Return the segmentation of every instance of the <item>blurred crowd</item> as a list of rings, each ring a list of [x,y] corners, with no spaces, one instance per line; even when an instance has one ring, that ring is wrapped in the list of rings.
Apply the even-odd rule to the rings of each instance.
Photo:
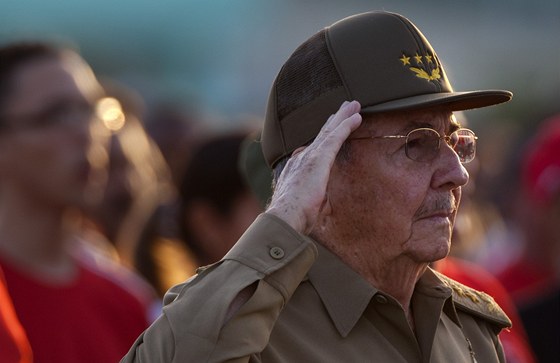
[[[140,333],[160,314],[162,297],[170,287],[189,278],[200,267],[216,262],[224,255],[266,205],[271,193],[271,174],[261,155],[258,126],[219,130],[202,127],[187,109],[165,105],[148,107],[137,91],[117,81],[99,78],[77,51],[41,43],[17,43],[0,47],[0,362],[118,362]],[[560,328],[560,114],[535,123],[535,128],[524,134],[512,152],[506,204],[501,205],[478,194],[476,179],[484,159],[468,165],[471,181],[465,190],[455,229],[451,256],[432,266],[457,280],[492,295],[508,314],[515,325],[501,336],[509,362],[553,362],[559,356]]]

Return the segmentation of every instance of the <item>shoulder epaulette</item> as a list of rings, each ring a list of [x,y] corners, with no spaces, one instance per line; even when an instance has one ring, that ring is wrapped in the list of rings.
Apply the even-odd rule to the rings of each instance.
[[[456,308],[489,321],[503,328],[511,327],[511,321],[502,309],[491,296],[483,292],[474,289],[460,283],[440,273],[436,272],[438,277],[449,287],[452,289],[452,297]]]

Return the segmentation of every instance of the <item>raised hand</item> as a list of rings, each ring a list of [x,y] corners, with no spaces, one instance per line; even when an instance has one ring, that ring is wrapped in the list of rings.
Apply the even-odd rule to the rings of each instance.
[[[345,140],[361,123],[362,119],[360,113],[361,105],[356,101],[349,102],[345,101],[336,113],[330,116],[315,139],[310,145],[296,149],[287,163],[277,183],[267,211],[281,218],[297,231],[304,234],[310,233],[320,213],[325,206],[326,200],[326,191],[331,169],[337,154]]]

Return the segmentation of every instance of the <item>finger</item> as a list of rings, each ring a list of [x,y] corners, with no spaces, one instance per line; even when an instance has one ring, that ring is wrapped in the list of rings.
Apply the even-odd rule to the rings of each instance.
[[[361,122],[361,116],[359,112],[361,108],[359,102],[355,101],[350,102],[345,101],[336,113],[330,116],[326,123],[320,131],[315,140],[307,146],[300,147],[293,151],[288,164],[294,164],[296,161],[306,157],[305,155],[313,155],[322,159],[325,166],[331,165],[340,148],[351,132],[357,128]]]
[[[338,123],[352,115],[352,114],[357,113],[360,111],[361,107],[360,103],[357,101],[353,101],[349,102],[345,101],[334,115],[333,119],[329,121],[328,122],[332,124],[338,124]]]
[[[359,103],[354,101],[342,106],[332,119],[328,121],[319,133],[315,141],[312,145],[316,148],[330,150],[336,154],[340,148],[342,144],[354,130],[358,128],[361,123],[362,119],[361,115],[359,113],[361,107]]]
[[[289,223],[295,229],[303,233],[308,233],[317,220],[320,213],[330,213],[331,209],[330,202],[326,193],[330,172],[338,151],[351,132],[358,127],[361,122],[359,111],[361,107],[358,102],[345,102],[336,113],[329,118],[314,141],[306,147],[297,148],[292,154],[278,180],[268,211],[279,216]]]
[[[342,124],[344,120],[359,112],[362,106],[356,101],[349,102],[345,101],[341,106],[337,112],[329,117],[329,119],[325,123],[317,136],[318,139],[320,140],[325,136],[329,134]]]

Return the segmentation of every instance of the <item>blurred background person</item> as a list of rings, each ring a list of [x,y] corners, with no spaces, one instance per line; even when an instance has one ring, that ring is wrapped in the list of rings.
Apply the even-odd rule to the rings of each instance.
[[[104,99],[103,91],[90,67],[75,51],[40,43],[13,43],[0,48],[0,264],[18,317],[29,339],[35,362],[116,362],[122,357],[136,337],[148,324],[147,307],[114,275],[96,269],[73,253],[80,230],[80,207],[101,197],[106,178],[106,147],[109,131],[97,117],[96,108]]]
[[[137,269],[157,287],[162,296],[171,286],[183,281],[195,273],[196,268],[219,261],[233,245],[262,209],[257,199],[253,194],[237,166],[242,143],[248,132],[239,131],[212,135],[208,137],[195,148],[185,169],[178,192],[178,203],[177,224],[179,233],[177,238],[161,238],[162,234],[154,235],[154,231],[147,230],[137,251],[136,260]]]
[[[555,362],[560,354],[560,193],[560,114],[543,121],[527,144],[521,158],[520,190],[517,196],[516,205],[515,223],[521,243],[521,250],[515,259],[498,272],[497,276],[511,294],[527,329],[530,341],[540,362]]]
[[[87,242],[98,242],[99,251],[105,249],[108,256],[129,266],[133,265],[133,256],[141,231],[159,206],[164,205],[175,197],[175,189],[170,170],[157,144],[147,132],[142,121],[144,110],[142,97],[133,90],[119,83],[105,80],[103,84],[107,98],[99,105],[98,110],[106,126],[112,131],[108,141],[107,181],[101,197],[94,203],[88,203],[83,206],[87,216],[85,233]]]
[[[181,204],[179,220],[182,232],[182,239],[195,256],[198,265],[206,265],[220,260],[233,245],[261,211],[260,204],[248,186],[238,169],[238,161],[241,145],[247,133],[241,132],[217,136],[207,141],[196,150],[187,168],[179,191],[181,200]]]
[[[144,113],[143,99],[132,89],[114,81],[103,80],[103,86],[107,96],[98,106],[98,112],[103,122],[111,132],[108,143],[107,180],[101,197],[93,203],[87,203],[81,207],[84,212],[82,229],[77,250],[83,260],[89,262],[93,267],[119,277],[119,281],[126,284],[146,306],[151,306],[149,320],[155,319],[160,314],[161,302],[153,286],[134,271],[134,252],[137,247],[141,233],[156,210],[174,197],[175,191],[169,169],[157,145],[147,133],[141,121]]]
[[[156,102],[146,109],[145,116],[142,121],[148,134],[151,138],[156,143],[170,170],[173,183],[178,187],[182,179],[194,146],[201,138],[204,139],[207,132],[196,120],[197,116],[194,115],[194,111],[184,106],[166,100]]]
[[[545,293],[559,284],[560,270],[560,219],[558,212],[558,204],[560,193],[560,116],[556,116],[542,123],[536,134],[527,144],[521,157],[520,188],[517,198],[515,221],[521,238],[522,250],[516,259],[498,273],[498,277],[511,293],[517,305],[522,307],[531,301],[536,296]]]

